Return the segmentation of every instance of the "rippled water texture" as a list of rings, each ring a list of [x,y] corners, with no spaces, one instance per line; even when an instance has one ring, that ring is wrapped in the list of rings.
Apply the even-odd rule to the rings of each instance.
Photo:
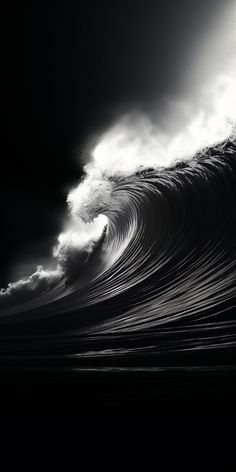
[[[81,367],[154,366],[233,364],[236,342],[236,318],[235,314],[236,296],[236,141],[228,141],[199,154],[192,160],[167,170],[146,170],[118,182],[114,185],[111,202],[101,211],[108,217],[108,224],[101,239],[85,263],[76,270],[76,264],[69,279],[62,278],[54,287],[26,302],[2,308],[0,317],[1,333],[0,353],[2,358],[1,363],[11,362],[15,364],[28,362],[50,366],[56,365],[68,369]]]

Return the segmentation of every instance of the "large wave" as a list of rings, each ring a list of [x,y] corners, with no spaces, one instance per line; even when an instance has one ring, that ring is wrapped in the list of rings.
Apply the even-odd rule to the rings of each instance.
[[[1,351],[48,358],[48,354],[63,353],[65,362],[78,364],[88,362],[131,362],[134,356],[150,363],[150,356],[157,362],[179,362],[179,356],[186,363],[191,357],[191,362],[204,352],[212,363],[210,352],[214,352],[214,362],[221,362],[236,345],[236,320],[235,316],[236,296],[236,214],[235,210],[236,192],[236,138],[232,136],[221,143],[204,149],[191,159],[168,168],[142,169],[122,176],[117,172],[112,180],[110,175],[105,178],[105,198],[101,201],[98,194],[94,201],[92,219],[84,205],[84,215],[76,216],[79,206],[85,203],[80,201],[79,187],[71,192],[68,198],[72,213],[68,228],[60,235],[55,254],[58,264],[55,270],[45,272],[43,268],[38,268],[35,273],[25,281],[28,294],[30,286],[32,298],[25,300],[19,293],[25,292],[24,281],[10,285],[2,298],[4,305],[0,318],[2,338]],[[13,292],[19,292],[13,304],[8,301],[12,299]],[[104,173],[98,187],[103,188]]]

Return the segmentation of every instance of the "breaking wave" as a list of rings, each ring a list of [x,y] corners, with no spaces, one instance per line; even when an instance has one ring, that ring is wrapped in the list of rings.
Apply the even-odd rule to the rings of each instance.
[[[30,277],[11,284],[1,292],[1,353],[32,357],[37,356],[50,362],[60,354],[62,363],[69,366],[98,363],[113,364],[132,363],[134,358],[143,363],[197,363],[204,352],[205,362],[229,362],[236,345],[236,263],[236,140],[232,136],[219,144],[205,148],[195,154],[194,158],[170,164],[165,168],[161,166],[131,167],[127,164],[126,170],[113,166],[113,175],[109,174],[107,169],[88,163],[83,183],[69,193],[70,220],[58,239],[58,244],[54,251],[56,267],[50,271],[39,266]]]

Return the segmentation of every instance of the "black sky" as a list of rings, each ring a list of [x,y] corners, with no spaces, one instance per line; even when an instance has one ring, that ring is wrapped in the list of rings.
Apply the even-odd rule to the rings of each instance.
[[[5,285],[9,281],[12,267],[20,261],[31,259],[36,263],[49,255],[55,236],[61,228],[67,189],[78,180],[82,164],[80,155],[89,138],[112,123],[119,115],[138,107],[147,111],[159,100],[178,93],[183,73],[187,70],[192,48],[205,33],[219,10],[220,1],[215,0],[115,1],[47,1],[20,2],[13,0],[5,3],[3,23],[4,55],[4,86],[5,108],[3,112],[4,123],[2,145],[1,196],[1,263],[0,286]]]

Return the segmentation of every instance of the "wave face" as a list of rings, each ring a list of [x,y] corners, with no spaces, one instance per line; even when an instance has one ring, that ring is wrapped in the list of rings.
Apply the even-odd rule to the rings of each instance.
[[[103,365],[171,365],[175,364],[188,365],[232,363],[236,345],[236,263],[236,139],[229,140],[199,153],[192,160],[167,169],[141,171],[112,183],[112,195],[103,206],[102,212],[106,217],[107,224],[102,235],[81,263],[72,252],[73,262],[70,266],[70,276],[60,273],[60,277],[42,293],[29,300],[1,309],[1,344],[0,351],[4,358],[25,359],[37,359],[48,364],[61,362],[65,367]]]

